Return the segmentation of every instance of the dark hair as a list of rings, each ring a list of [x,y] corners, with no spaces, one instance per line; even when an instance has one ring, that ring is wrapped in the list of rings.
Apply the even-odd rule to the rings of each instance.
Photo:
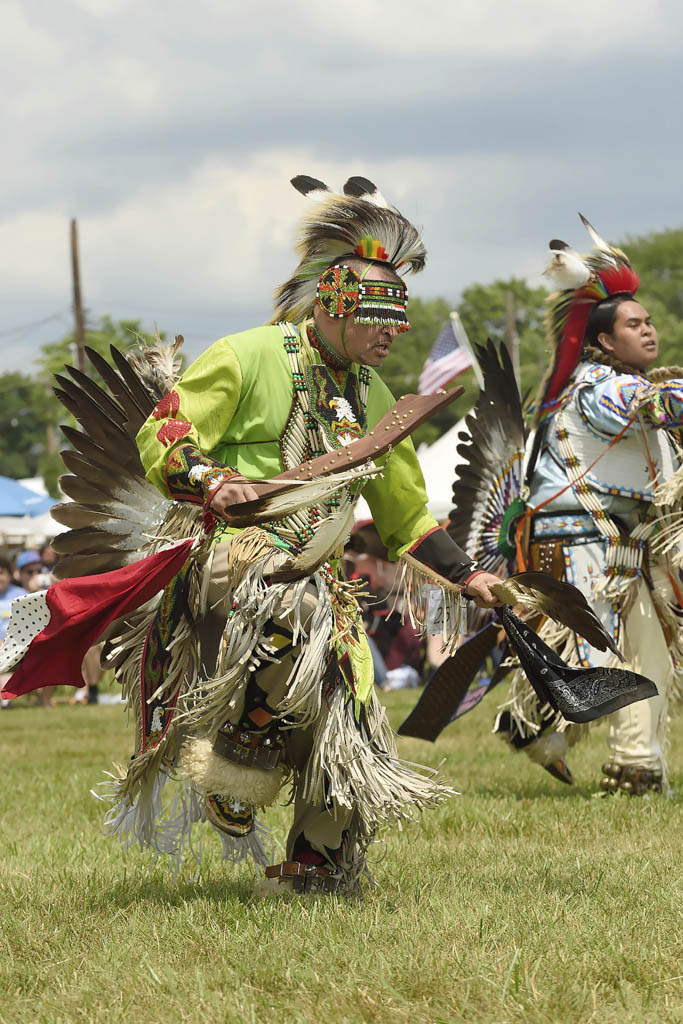
[[[601,347],[597,337],[602,333],[612,334],[614,327],[619,306],[626,301],[634,301],[633,294],[622,292],[610,296],[595,305],[588,316],[584,338],[584,345],[591,345]]]
[[[4,569],[12,575],[12,567],[10,559],[3,555],[0,555],[0,569]]]

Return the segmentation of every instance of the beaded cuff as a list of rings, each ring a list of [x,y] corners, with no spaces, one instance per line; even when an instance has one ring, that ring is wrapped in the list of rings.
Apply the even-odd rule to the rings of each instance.
[[[186,444],[178,447],[170,455],[166,465],[165,475],[166,485],[169,496],[175,500],[187,501],[204,506],[222,483],[226,482],[235,474],[235,470],[219,463],[204,454],[194,444]]]

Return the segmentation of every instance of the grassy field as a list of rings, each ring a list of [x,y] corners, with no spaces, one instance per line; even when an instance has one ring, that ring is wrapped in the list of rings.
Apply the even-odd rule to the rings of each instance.
[[[59,707],[53,710],[18,706],[0,716],[2,811],[0,827],[0,1023],[119,1022],[354,1022],[542,1024],[683,1021],[682,799],[594,798],[605,749],[603,728],[571,758],[578,786],[565,788],[489,734],[493,702],[450,729],[437,745],[402,740],[402,755],[434,765],[444,758],[443,774],[463,793],[440,810],[383,839],[373,851],[373,872],[379,884],[361,903],[332,898],[255,899],[250,870],[229,871],[219,860],[219,843],[206,828],[204,875],[174,882],[162,865],[151,869],[140,851],[123,852],[101,834],[102,807],[88,793],[112,760],[126,760],[132,740],[121,707]],[[683,792],[683,724],[673,728],[671,762],[673,787]],[[391,718],[396,725],[415,700],[414,690],[388,696]],[[280,840],[285,836],[288,809],[275,808],[267,818]]]

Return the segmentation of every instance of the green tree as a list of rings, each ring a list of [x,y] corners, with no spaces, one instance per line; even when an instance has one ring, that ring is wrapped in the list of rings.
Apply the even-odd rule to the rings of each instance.
[[[417,393],[419,377],[433,345],[441,331],[448,324],[453,305],[443,298],[425,300],[411,298],[409,304],[410,331],[398,336],[393,344],[391,354],[380,370],[382,378],[396,397],[409,393]],[[431,444],[459,420],[473,405],[476,394],[476,384],[473,371],[468,371],[453,382],[466,386],[466,394],[416,430],[412,436],[416,447],[423,443]]]
[[[124,352],[137,347],[140,343],[144,344],[153,343],[154,336],[142,329],[140,320],[134,319],[115,321],[110,315],[103,315],[96,326],[87,328],[85,334],[85,344],[110,361],[110,348],[112,344]],[[38,362],[43,376],[50,377],[54,374],[63,372],[65,365],[77,366],[77,355],[74,333],[70,332],[59,340],[43,345],[41,350],[42,354]],[[88,373],[94,373],[90,366]],[[162,332],[161,337],[166,337]]]
[[[51,396],[47,395],[45,386],[35,379],[20,373],[8,373],[0,376],[0,457],[3,475],[16,479],[39,475],[45,454],[49,406]]]
[[[543,288],[532,288],[523,280],[516,278],[497,280],[488,285],[474,284],[464,290],[458,309],[471,341],[478,344],[485,344],[488,338],[498,342],[505,341],[507,292],[514,297],[515,325],[519,341],[519,352],[522,394],[528,391],[533,393],[549,359],[549,348],[544,329],[545,303],[548,292]]]

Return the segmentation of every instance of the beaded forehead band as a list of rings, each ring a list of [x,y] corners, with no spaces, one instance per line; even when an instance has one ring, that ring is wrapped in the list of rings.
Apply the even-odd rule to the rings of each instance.
[[[400,333],[411,329],[406,313],[407,299],[407,289],[402,283],[362,279],[351,267],[341,264],[327,269],[319,279],[316,293],[319,306],[332,318],[345,318],[355,313],[355,323],[366,325],[383,325],[396,327]],[[365,273],[371,270],[370,265]]]

